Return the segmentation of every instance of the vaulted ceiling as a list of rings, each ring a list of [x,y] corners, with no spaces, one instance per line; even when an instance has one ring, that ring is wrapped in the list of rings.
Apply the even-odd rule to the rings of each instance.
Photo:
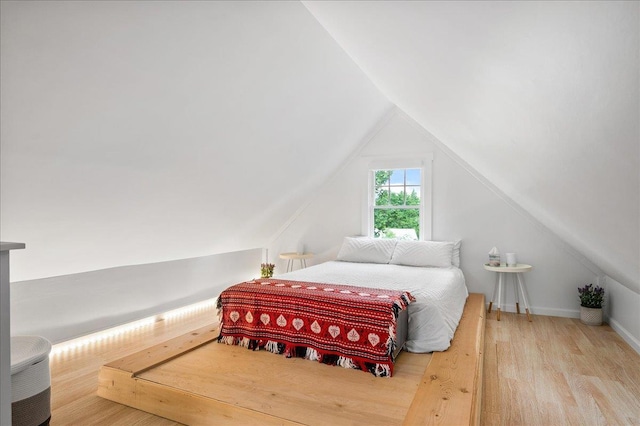
[[[304,1],[308,9],[389,100],[393,102],[542,223],[614,278],[640,293],[640,167],[639,2],[340,2]]]
[[[15,256],[17,281],[128,264],[183,258],[262,245],[318,184],[328,178],[394,103],[545,226],[619,282],[640,293],[639,6],[637,2],[145,2],[1,2],[1,213],[2,239],[28,242],[29,257]]]

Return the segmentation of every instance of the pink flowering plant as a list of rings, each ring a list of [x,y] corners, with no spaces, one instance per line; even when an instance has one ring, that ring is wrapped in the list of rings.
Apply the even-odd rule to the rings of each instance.
[[[581,306],[588,308],[601,308],[604,300],[604,289],[598,286],[593,287],[593,284],[589,284],[581,288],[579,286],[578,290],[581,303]]]

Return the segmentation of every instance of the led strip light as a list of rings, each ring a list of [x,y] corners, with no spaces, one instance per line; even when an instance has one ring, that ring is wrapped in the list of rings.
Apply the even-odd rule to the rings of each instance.
[[[106,340],[120,337],[127,333],[151,326],[160,321],[170,322],[183,319],[187,316],[215,307],[218,298],[214,298],[183,307],[163,313],[94,333],[74,339],[53,345],[50,355],[51,357],[84,348],[101,342]]]

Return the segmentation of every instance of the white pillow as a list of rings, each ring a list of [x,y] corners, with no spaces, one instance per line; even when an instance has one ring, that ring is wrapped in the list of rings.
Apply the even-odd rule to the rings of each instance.
[[[392,256],[390,263],[393,264],[424,267],[450,267],[452,264],[452,258],[454,243],[450,242],[420,241],[398,241]]]
[[[459,239],[455,241],[454,242],[452,257],[452,262],[453,266],[459,267],[460,265],[460,254],[461,240]]]
[[[337,260],[343,261],[365,263],[389,263],[397,241],[394,239],[382,239],[345,237],[340,250],[337,256]]]

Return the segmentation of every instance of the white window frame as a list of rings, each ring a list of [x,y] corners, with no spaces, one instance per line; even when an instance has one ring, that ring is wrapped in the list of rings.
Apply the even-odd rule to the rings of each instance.
[[[421,192],[420,215],[420,231],[419,240],[431,240],[432,236],[432,177],[433,153],[423,154],[413,156],[401,157],[388,157],[372,159],[369,163],[367,177],[368,183],[366,186],[367,190],[365,206],[363,210],[363,225],[362,234],[370,237],[374,236],[373,232],[375,200],[374,193],[374,174],[376,170],[411,169],[421,169]]]

